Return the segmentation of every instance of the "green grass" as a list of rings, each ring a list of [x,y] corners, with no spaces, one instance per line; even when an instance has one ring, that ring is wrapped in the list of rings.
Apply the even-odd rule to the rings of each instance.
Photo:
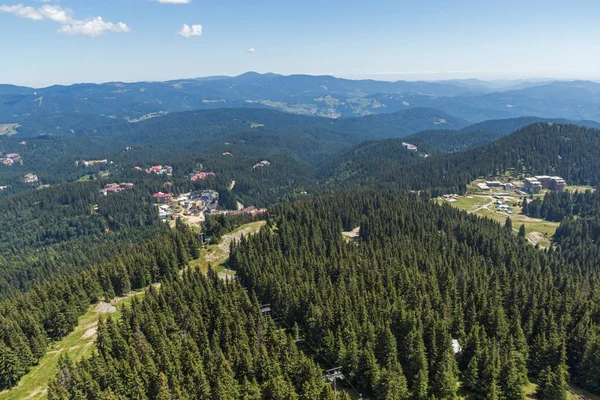
[[[43,356],[38,365],[31,369],[21,380],[15,388],[0,393],[0,400],[39,399],[45,399],[48,381],[52,377],[56,374],[58,362],[61,354],[66,353],[71,359],[76,361],[90,355],[95,347],[95,334],[91,335],[88,331],[96,327],[100,313],[96,311],[95,304],[88,312],[79,318],[78,324],[74,331],[59,341],[51,344],[48,348],[46,355]],[[138,291],[132,293],[117,303],[117,311],[110,314],[114,318],[120,318],[120,311],[124,305],[129,304],[134,297],[139,297],[144,295],[145,291]]]
[[[208,271],[209,263],[217,272],[221,272],[230,275],[234,275],[235,272],[227,269],[225,265],[229,257],[229,245],[223,247],[223,243],[227,241],[231,238],[237,238],[240,232],[245,231],[251,233],[255,233],[259,231],[261,227],[265,225],[266,221],[259,221],[247,224],[246,224],[239,227],[230,233],[223,235],[219,244],[212,244],[201,249],[200,257],[189,262],[189,265],[193,267],[198,267],[204,272]]]
[[[582,186],[572,185],[574,186],[568,185],[570,186],[567,186],[566,190],[570,192],[576,192],[574,191],[584,192],[588,190],[594,191],[596,189],[591,186]]]
[[[21,125],[17,123],[12,123],[10,124],[0,124],[0,136],[7,135],[5,136],[10,136],[14,135],[18,133],[17,130]]]
[[[81,177],[76,181],[81,182],[87,182],[95,180],[95,175],[93,174],[89,174]]]
[[[482,206],[490,202],[492,200],[482,197],[474,196],[470,196],[464,197],[460,196],[457,202],[448,203],[453,206],[467,211],[473,211]]]
[[[531,242],[539,244],[544,247],[551,246],[552,237],[560,224],[539,219],[532,219],[525,216],[521,215],[522,208],[519,206],[522,202],[522,197],[511,196],[516,200],[507,203],[513,207],[513,213],[511,214],[496,211],[495,204],[491,204],[488,208],[478,209],[482,206],[496,200],[488,196],[478,195],[472,196],[460,196],[456,202],[448,202],[442,199],[436,199],[439,204],[447,203],[456,208],[471,212],[478,216],[490,218],[504,225],[507,217],[511,217],[513,224],[513,228],[516,234],[521,225],[525,225],[526,232]],[[544,196],[542,194],[535,196]]]

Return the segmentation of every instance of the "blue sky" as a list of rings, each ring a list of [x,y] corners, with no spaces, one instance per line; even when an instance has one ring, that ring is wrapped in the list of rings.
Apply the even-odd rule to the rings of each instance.
[[[3,55],[0,65],[0,82],[41,86],[58,83],[157,80],[214,75],[235,75],[251,70],[261,72],[324,74],[355,78],[426,80],[474,77],[485,79],[546,77],[600,79],[600,27],[595,20],[600,13],[600,2],[577,0],[566,1],[548,0],[437,0],[406,1],[400,0],[302,0],[192,0],[187,4],[167,4],[163,2],[187,0],[0,0],[0,49]]]

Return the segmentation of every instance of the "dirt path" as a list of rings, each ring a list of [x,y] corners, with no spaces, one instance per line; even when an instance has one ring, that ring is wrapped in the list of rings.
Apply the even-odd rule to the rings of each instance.
[[[479,211],[484,209],[488,209],[489,211],[489,206],[493,205],[494,204],[494,200],[491,201],[473,210],[467,212],[470,214],[475,213]]]
[[[204,259],[214,265],[216,261],[222,261],[224,257],[226,260],[229,256],[230,246],[233,240],[240,240],[242,236],[247,236],[258,232],[262,226],[263,226],[267,223],[264,221],[258,221],[260,222],[245,225],[239,229],[223,236],[220,243],[217,246],[218,251],[215,251],[206,255]]]

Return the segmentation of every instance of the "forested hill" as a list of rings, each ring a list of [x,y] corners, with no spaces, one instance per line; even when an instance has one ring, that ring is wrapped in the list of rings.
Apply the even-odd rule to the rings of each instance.
[[[592,287],[599,277],[597,268],[581,269],[569,263],[556,252],[540,252],[491,220],[470,215],[452,208],[401,196],[359,191],[347,196],[323,197],[272,208],[274,231],[264,231],[234,247],[230,266],[237,270],[240,281],[264,303],[270,303],[274,315],[286,325],[298,325],[302,337],[331,363],[342,366],[343,372],[362,393],[372,399],[457,399],[458,380],[476,398],[522,399],[530,377],[538,380],[537,399],[565,399],[567,371],[577,371],[577,381],[590,390],[598,391],[597,376],[599,357],[598,292]],[[360,226],[360,245],[345,242],[339,232]],[[456,339],[463,348],[453,351],[451,339]]]
[[[406,141],[421,146],[434,146],[441,151],[451,152],[467,150],[485,145],[495,141],[529,125],[540,122],[550,122],[560,124],[569,124],[591,128],[600,129],[600,123],[593,121],[572,121],[564,119],[553,119],[534,117],[522,117],[518,118],[513,118],[497,120],[490,120],[470,125],[458,130],[426,130],[410,135],[405,138]]]
[[[356,134],[364,140],[387,138],[399,138],[404,137],[412,133],[427,130],[450,129],[458,129],[468,126],[469,122],[463,119],[455,117],[444,112],[433,108],[413,108],[389,114],[381,114],[366,116],[359,118],[345,118],[339,119],[334,122],[335,129],[343,132],[347,132]]]
[[[482,131],[448,130],[426,130],[407,136],[402,140],[422,148],[430,147],[443,152],[454,152],[467,150],[486,145],[495,141],[507,135],[507,134],[498,132]]]
[[[468,132],[482,131],[495,132],[509,134],[517,130],[532,124],[540,122],[550,122],[558,124],[572,124],[590,128],[600,129],[600,123],[588,120],[579,120],[579,121],[556,118],[545,118],[524,116],[524,117],[503,119],[489,120],[474,124],[461,129],[461,131]]]
[[[276,132],[281,135],[293,135],[299,132],[311,130],[322,131],[323,136],[330,132],[335,132],[349,142],[357,143],[362,140],[382,138],[399,138],[425,129],[458,129],[468,126],[469,122],[432,108],[415,108],[387,114],[372,115],[356,118],[343,118],[337,119],[307,116],[260,108],[222,108],[213,110],[200,110],[170,113],[133,123],[104,123],[97,125],[97,121],[88,128],[84,122],[77,119],[71,121],[77,125],[65,132],[64,126],[56,132],[47,132],[70,136],[86,136],[103,137],[138,142],[158,144],[184,139],[208,139],[246,131]],[[60,119],[52,123],[61,124]],[[26,128],[19,128],[26,133]]]
[[[384,186],[416,190],[437,189],[436,191],[464,192],[467,184],[478,177],[487,177],[504,174],[508,171],[515,175],[555,174],[564,177],[569,183],[590,185],[594,186],[600,184],[600,159],[596,156],[600,150],[600,131],[573,125],[565,125],[550,123],[536,123],[519,130],[487,146],[466,151],[432,156],[425,158],[413,158],[414,162],[408,163],[400,162],[397,167],[387,168],[390,146],[389,142],[376,143],[370,146],[368,155],[362,155],[365,160],[371,160],[368,169],[355,171],[352,177],[347,178],[347,182],[365,185]],[[342,181],[347,177],[334,175],[338,169],[330,167],[322,172],[329,180]],[[406,150],[398,147],[398,160],[404,159]],[[349,160],[343,158],[338,160],[338,165],[342,165]],[[349,149],[346,154],[353,154]]]

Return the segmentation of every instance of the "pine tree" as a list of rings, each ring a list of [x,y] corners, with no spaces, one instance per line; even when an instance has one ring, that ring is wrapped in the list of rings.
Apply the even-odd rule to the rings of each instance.
[[[511,353],[507,357],[502,369],[500,377],[500,383],[502,391],[506,400],[522,400],[524,397],[524,393],[520,375],[514,359]]]
[[[397,400],[410,399],[410,393],[408,389],[406,379],[399,363],[394,367],[390,362],[387,367],[382,369],[380,376],[379,384],[377,390],[377,396],[381,399]]]
[[[438,363],[432,385],[432,394],[441,399],[455,399],[458,386],[458,381],[455,374],[456,366],[456,362],[453,356],[449,350],[446,350]]]
[[[555,368],[554,370],[550,367],[546,367],[540,372],[538,380],[538,386],[536,394],[540,400],[566,400],[568,397],[566,380],[562,368]]]
[[[169,388],[167,376],[162,372],[160,372],[158,382],[158,387],[155,399],[158,400],[171,400],[172,398]]]
[[[510,217],[507,217],[505,223],[505,228],[510,232],[512,232],[513,226],[512,221]]]

